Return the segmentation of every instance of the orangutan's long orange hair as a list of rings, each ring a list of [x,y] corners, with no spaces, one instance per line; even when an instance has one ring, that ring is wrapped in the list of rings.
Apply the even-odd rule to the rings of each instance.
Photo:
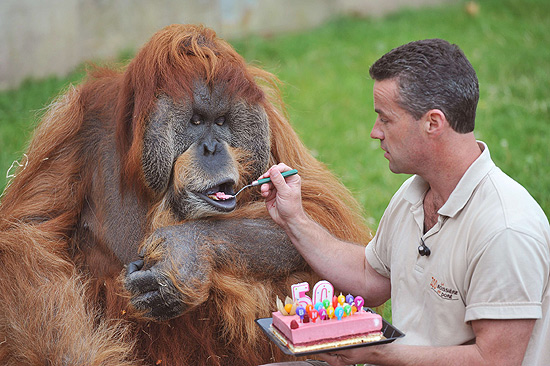
[[[121,193],[133,195],[150,205],[148,214],[163,215],[153,209],[157,203],[148,195],[141,168],[144,132],[158,96],[164,94],[176,99],[191,95],[194,80],[201,77],[210,85],[224,84],[230,96],[263,106],[269,121],[271,148],[270,165],[281,162],[298,169],[301,176],[304,207],[310,216],[339,238],[363,244],[370,240],[371,234],[361,219],[359,207],[349,192],[303,145],[287,120],[276,77],[245,62],[229,44],[217,38],[214,31],[201,26],[174,25],[157,32],[124,70],[95,68],[81,85],[70,88],[51,105],[35,132],[20,168],[0,199],[0,363],[7,365],[79,364],[84,365],[138,365],[142,357],[150,364],[159,361],[162,365],[239,364],[254,365],[281,357],[280,352],[263,336],[254,322],[254,318],[268,316],[273,307],[275,295],[286,296],[291,283],[318,278],[308,267],[285,277],[260,281],[252,275],[242,276],[243,267],[237,262],[218,268],[212,275],[206,302],[184,315],[167,323],[152,323],[128,312],[128,300],[120,280],[124,273],[120,263],[109,268],[107,264],[79,256],[82,243],[77,240],[76,234],[84,205],[92,198],[91,181],[97,179],[99,159],[106,150],[118,159],[115,174],[120,174]],[[236,211],[226,218],[270,218],[258,192],[244,192]],[[171,224],[165,220],[150,219],[143,222]],[[111,275],[95,279],[94,271]],[[157,226],[147,227],[146,234],[151,233]]]

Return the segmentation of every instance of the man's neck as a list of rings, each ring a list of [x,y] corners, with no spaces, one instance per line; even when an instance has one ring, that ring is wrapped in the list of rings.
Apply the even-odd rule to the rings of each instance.
[[[434,150],[433,159],[431,164],[427,165],[425,170],[419,174],[429,185],[433,200],[442,206],[447,200],[467,170],[476,159],[480,156],[482,151],[473,134],[474,133],[455,135],[452,140],[437,146]]]

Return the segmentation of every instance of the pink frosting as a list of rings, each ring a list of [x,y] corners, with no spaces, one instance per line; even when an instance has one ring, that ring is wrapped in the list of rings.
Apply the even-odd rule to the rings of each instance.
[[[283,316],[279,311],[272,313],[273,319],[273,326],[286,336],[294,345],[319,341],[326,339],[331,339],[352,336],[358,334],[363,334],[381,331],[382,325],[382,319],[380,315],[374,313],[362,311],[338,320],[335,318],[323,321],[319,320],[315,323],[300,323],[300,318],[298,315],[290,316]],[[296,320],[300,327],[296,329],[290,329],[290,324],[292,320]]]

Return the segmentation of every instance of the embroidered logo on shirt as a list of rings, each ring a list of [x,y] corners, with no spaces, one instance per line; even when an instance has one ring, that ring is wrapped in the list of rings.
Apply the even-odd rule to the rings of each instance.
[[[439,283],[439,281],[433,277],[432,276],[432,280],[430,284],[431,289],[441,298],[447,300],[458,300],[458,291],[454,289],[445,286],[445,283]]]

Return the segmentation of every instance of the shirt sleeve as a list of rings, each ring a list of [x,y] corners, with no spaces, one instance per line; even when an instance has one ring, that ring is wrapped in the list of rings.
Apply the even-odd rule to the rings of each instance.
[[[391,275],[391,242],[388,238],[392,230],[392,226],[397,219],[393,216],[398,202],[401,201],[404,193],[413,180],[413,176],[405,181],[398,191],[394,195],[390,201],[381,219],[376,233],[372,240],[368,244],[365,249],[365,255],[368,262],[379,274],[389,279]]]
[[[372,240],[369,242],[365,248],[365,255],[368,262],[379,274],[389,279],[391,272],[390,268],[391,258],[391,253],[388,247],[387,243],[384,239],[385,233],[384,229],[387,225],[385,217],[386,217],[387,211],[382,218],[380,224],[376,233]]]
[[[542,298],[545,287],[548,286],[550,256],[548,247],[528,234],[511,229],[506,229],[494,235],[471,259],[465,283],[469,284],[466,294],[466,305],[465,322],[481,319],[537,319],[542,317]]]
[[[366,246],[365,251],[365,255],[368,262],[379,274],[387,278],[390,278],[390,269],[381,258],[376,250],[376,235],[371,242]]]

